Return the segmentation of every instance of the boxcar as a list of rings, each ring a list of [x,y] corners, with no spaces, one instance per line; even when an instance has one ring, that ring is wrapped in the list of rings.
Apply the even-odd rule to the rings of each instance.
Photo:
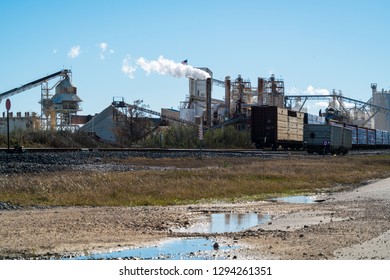
[[[304,141],[307,152],[311,153],[326,154],[330,153],[333,154],[347,154],[352,147],[352,130],[347,128],[342,125],[332,124],[306,124],[304,127]]]
[[[293,149],[298,149],[302,147],[303,141],[304,113],[294,111],[274,106],[251,106],[251,135],[252,141],[256,146],[258,148],[265,148],[269,147],[275,150],[280,147],[286,149],[290,148]]]

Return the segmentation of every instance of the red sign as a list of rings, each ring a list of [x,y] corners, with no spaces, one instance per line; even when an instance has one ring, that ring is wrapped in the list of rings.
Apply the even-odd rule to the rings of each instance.
[[[7,99],[6,102],[6,110],[9,111],[11,107],[11,103],[10,99]]]

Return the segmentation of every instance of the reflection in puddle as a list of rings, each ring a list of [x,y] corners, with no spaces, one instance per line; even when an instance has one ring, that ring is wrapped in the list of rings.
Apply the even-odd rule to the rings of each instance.
[[[326,198],[322,197],[312,196],[308,196],[303,195],[299,196],[292,196],[276,198],[269,200],[271,201],[282,202],[300,204],[309,204],[322,202],[326,200]]]
[[[78,260],[88,260],[111,259],[151,259],[158,260],[156,259],[179,260],[194,260],[225,259],[223,250],[232,249],[232,247],[226,246],[219,246],[218,250],[214,249],[215,241],[204,238],[194,238],[192,239],[175,239],[164,242],[157,246],[143,248],[131,249],[121,251],[104,253],[94,254],[86,256],[81,256],[71,259]]]
[[[216,214],[212,214],[208,216],[201,218],[199,222],[189,227],[185,228],[181,228],[173,230],[174,232],[197,233],[218,233],[237,232],[265,223],[270,219],[270,215],[263,215],[255,213],[238,214],[234,213],[220,213]]]
[[[307,204],[314,203],[314,201],[313,197],[309,196],[290,196],[288,197],[284,197],[272,199],[279,202],[293,203],[302,204]]]

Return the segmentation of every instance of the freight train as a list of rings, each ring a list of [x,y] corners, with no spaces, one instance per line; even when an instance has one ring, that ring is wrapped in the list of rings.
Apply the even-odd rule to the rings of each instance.
[[[304,149],[311,153],[320,153],[345,154],[352,149],[370,149],[390,148],[390,132],[376,129],[366,128],[348,124],[339,123],[332,121],[326,121],[325,117],[320,117],[313,115],[273,106],[251,106],[251,138],[256,147],[260,149],[265,148],[270,148],[274,150],[279,148],[295,150]]]

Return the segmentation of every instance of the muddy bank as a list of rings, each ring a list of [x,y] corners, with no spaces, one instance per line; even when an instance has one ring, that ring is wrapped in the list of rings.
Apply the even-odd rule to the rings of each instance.
[[[390,259],[390,251],[388,247],[390,243],[390,178],[350,191],[330,194],[323,203],[307,204],[293,204],[266,201],[231,204],[220,203],[197,205],[162,207],[61,207],[42,209],[15,209],[0,211],[0,258],[6,259],[59,257],[139,247],[158,243],[164,240],[179,237],[211,237],[221,244],[238,246],[227,254],[227,258],[244,259]],[[258,213],[270,215],[272,219],[266,223],[240,232],[211,234],[173,232],[174,228],[187,227],[199,221],[199,217],[208,213]]]
[[[242,235],[241,242],[247,245],[247,250],[241,250],[241,258],[256,259],[384,259],[390,259],[389,240],[390,220],[390,178],[373,183],[347,192],[335,193],[322,203],[313,205],[307,205],[305,209],[297,209],[286,214],[275,216],[272,223],[255,228]]]

